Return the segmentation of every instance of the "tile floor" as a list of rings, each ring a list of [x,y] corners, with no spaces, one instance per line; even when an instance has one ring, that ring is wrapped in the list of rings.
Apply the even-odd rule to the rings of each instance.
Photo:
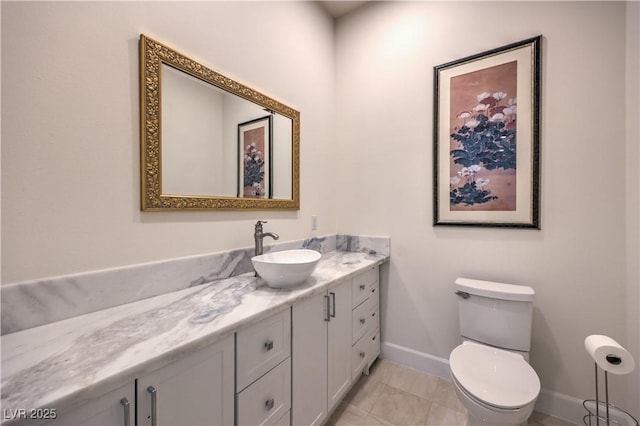
[[[379,359],[372,367],[370,375],[361,377],[335,411],[327,423],[328,426],[369,426],[384,425],[407,426],[411,425],[460,426],[465,425],[465,409],[458,400],[452,382],[388,361]],[[539,413],[535,412],[529,420],[529,426],[570,426],[569,422]]]

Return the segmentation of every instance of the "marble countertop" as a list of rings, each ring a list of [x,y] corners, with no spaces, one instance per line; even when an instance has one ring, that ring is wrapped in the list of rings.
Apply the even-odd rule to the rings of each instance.
[[[352,252],[333,251],[323,255],[316,269],[307,282],[292,289],[284,290],[271,289],[260,279],[250,273],[118,306],[2,336],[1,402],[3,410],[54,408],[60,413],[84,400],[94,398],[134,380],[140,376],[162,367],[190,352],[203,348],[269,316],[288,308],[295,303],[324,291],[330,284],[386,262],[389,256]]]

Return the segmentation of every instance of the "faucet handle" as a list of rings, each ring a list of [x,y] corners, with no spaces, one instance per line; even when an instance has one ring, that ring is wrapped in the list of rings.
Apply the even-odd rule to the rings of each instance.
[[[267,221],[258,220],[255,225],[255,230],[261,232],[262,232],[262,224],[267,223]]]

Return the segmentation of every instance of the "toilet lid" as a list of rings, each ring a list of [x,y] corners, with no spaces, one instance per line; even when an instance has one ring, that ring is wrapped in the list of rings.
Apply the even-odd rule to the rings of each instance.
[[[540,381],[532,367],[518,354],[495,348],[470,342],[466,342],[453,350],[450,356],[450,367],[453,375],[458,382],[462,386],[472,395],[486,404],[500,408],[513,409],[522,407],[534,401],[538,396],[540,389]]]

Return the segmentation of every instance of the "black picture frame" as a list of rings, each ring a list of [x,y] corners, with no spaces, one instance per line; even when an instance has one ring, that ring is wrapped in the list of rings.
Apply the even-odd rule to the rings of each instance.
[[[264,198],[269,199],[273,197],[273,115],[269,115],[238,124],[238,192],[237,196],[243,198]]]
[[[457,226],[540,229],[540,99],[541,35],[433,67],[434,69],[434,150],[433,169],[434,195],[433,226]]]

